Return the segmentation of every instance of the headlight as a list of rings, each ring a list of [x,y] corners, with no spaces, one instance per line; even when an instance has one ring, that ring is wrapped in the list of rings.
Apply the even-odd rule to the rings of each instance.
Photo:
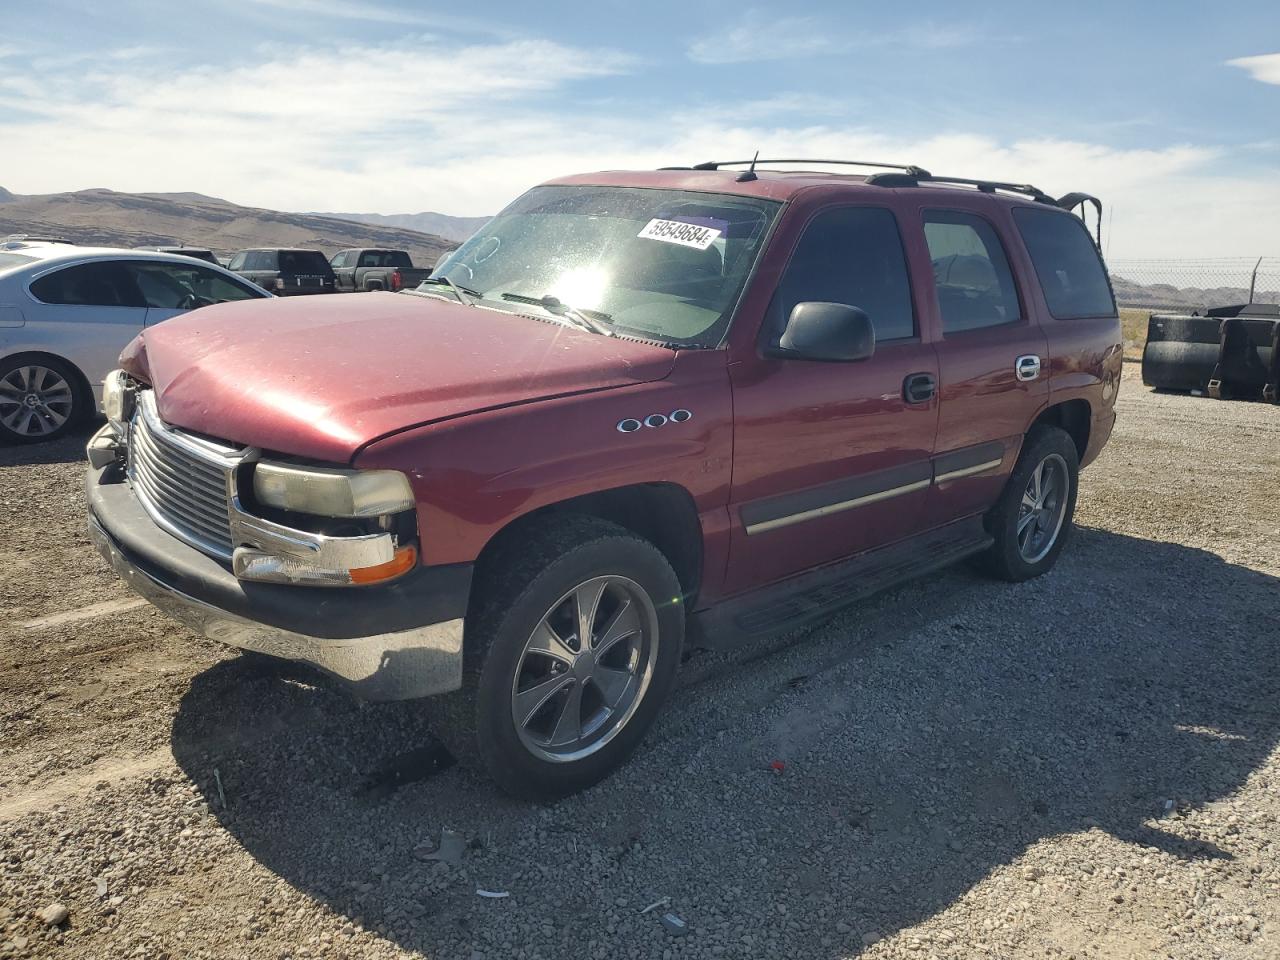
[[[123,370],[118,369],[110,372],[105,379],[103,385],[103,411],[108,420],[114,425],[121,425],[132,417],[135,397],[133,384]]]
[[[415,502],[408,479],[402,472],[387,470],[348,470],[336,468],[306,467],[260,461],[254,468],[253,488],[256,499],[263,504],[285,510],[330,517],[373,517],[397,513],[411,509]]]

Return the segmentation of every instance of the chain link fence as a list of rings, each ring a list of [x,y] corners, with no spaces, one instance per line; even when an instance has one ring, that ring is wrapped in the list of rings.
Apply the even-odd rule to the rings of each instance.
[[[1262,303],[1280,303],[1280,257],[1234,257],[1210,259],[1117,259],[1108,263],[1118,303],[1123,307],[1176,310],[1181,311],[1255,302]]]

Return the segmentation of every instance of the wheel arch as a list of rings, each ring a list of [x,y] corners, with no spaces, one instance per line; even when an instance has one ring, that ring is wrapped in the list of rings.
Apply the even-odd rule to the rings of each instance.
[[[613,522],[653,544],[666,558],[675,572],[682,589],[686,605],[690,607],[701,587],[703,563],[703,545],[702,532],[694,499],[687,489],[675,483],[655,482],[630,485],[586,494],[547,505],[516,518],[496,533],[485,545],[476,561],[476,576],[485,577],[487,566],[533,526],[554,521],[555,517],[569,515],[590,516]]]
[[[1073,440],[1080,462],[1084,461],[1089,442],[1092,423],[1092,409],[1088,400],[1077,398],[1056,403],[1042,410],[1028,428],[1028,433],[1037,426],[1044,425],[1055,426],[1065,431]]]

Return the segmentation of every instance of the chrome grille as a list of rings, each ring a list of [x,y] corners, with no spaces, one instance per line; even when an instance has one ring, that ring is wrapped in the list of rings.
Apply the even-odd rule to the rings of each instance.
[[[237,450],[219,446],[166,425],[158,416],[152,391],[141,391],[130,429],[126,472],[144,509],[164,529],[202,551],[225,559],[230,557],[233,549],[229,504],[231,471],[234,467]]]

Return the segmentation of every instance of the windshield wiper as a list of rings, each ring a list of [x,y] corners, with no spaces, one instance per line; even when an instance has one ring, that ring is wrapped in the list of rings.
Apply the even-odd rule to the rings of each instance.
[[[459,285],[446,276],[441,275],[427,278],[421,282],[419,286],[429,284],[446,285],[454,294],[459,302],[468,306],[474,305],[474,298],[482,298],[482,293]]]
[[[501,299],[512,302],[523,303],[539,306],[556,316],[565,318],[581,329],[606,336],[615,336],[615,332],[600,321],[610,321],[611,315],[598,311],[586,311],[577,309],[565,304],[556,297],[548,294],[541,297],[533,297],[512,293],[502,293]]]

